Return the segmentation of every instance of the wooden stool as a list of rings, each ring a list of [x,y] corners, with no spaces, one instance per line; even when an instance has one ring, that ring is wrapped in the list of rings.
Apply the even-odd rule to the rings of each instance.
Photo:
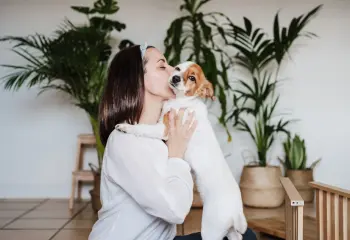
[[[86,146],[92,146],[96,145],[96,140],[94,135],[92,134],[81,134],[79,135],[78,136],[77,146],[76,165],[74,170],[72,173],[72,187],[71,194],[69,202],[69,209],[73,209],[75,197],[76,188],[78,185],[78,200],[81,200],[82,186],[83,182],[92,182],[94,179],[93,174],[91,170],[84,170],[83,167],[83,148]]]

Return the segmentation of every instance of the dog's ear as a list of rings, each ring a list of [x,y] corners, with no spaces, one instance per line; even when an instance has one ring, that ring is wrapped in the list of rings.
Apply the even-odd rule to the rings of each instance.
[[[216,99],[214,95],[214,91],[212,83],[207,80],[205,80],[201,85],[198,90],[198,96],[204,98],[212,98],[210,99],[214,100]]]

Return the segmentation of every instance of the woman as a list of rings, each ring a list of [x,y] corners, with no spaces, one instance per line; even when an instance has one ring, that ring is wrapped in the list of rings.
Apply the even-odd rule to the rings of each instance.
[[[183,110],[176,115],[173,111],[170,115],[170,131],[169,140],[165,143],[160,140],[142,137],[124,133],[115,130],[115,125],[122,122],[134,124],[142,123],[147,124],[154,124],[158,121],[163,103],[166,99],[174,98],[174,94],[169,87],[167,81],[174,68],[168,65],[163,55],[155,47],[142,48],[138,45],[120,51],[113,59],[110,65],[107,83],[102,97],[99,111],[101,140],[105,147],[101,176],[101,191],[100,195],[102,207],[98,214],[98,219],[90,233],[89,240],[171,240],[200,239],[200,233],[189,236],[176,237],[176,224],[181,224],[189,211],[193,200],[193,182],[190,171],[190,167],[183,159],[187,144],[196,126],[196,120],[193,125],[189,124],[195,117],[191,115],[186,123],[182,125]]]

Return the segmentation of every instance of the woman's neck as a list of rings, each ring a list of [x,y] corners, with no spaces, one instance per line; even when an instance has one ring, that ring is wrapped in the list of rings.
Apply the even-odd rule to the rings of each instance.
[[[163,100],[158,97],[153,95],[147,94],[146,93],[144,104],[142,113],[140,118],[139,123],[146,124],[155,124],[158,122],[161,112],[163,105]]]

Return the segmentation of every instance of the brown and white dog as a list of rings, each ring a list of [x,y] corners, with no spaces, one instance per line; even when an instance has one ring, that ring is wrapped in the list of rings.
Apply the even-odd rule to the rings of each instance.
[[[242,239],[242,234],[247,230],[247,222],[243,210],[243,206],[239,187],[233,176],[225,159],[210,122],[208,116],[207,108],[205,104],[200,98],[209,98],[214,99],[214,93],[212,84],[206,78],[201,68],[198,64],[191,62],[185,62],[175,66],[175,71],[169,79],[169,84],[176,95],[176,98],[165,102],[158,124],[153,125],[139,124],[134,125],[124,124],[120,124],[116,125],[116,129],[128,133],[140,136],[156,138],[166,140],[168,131],[168,114],[171,109],[179,110],[181,108],[187,109],[184,116],[184,122],[189,111],[195,111],[195,117],[197,121],[197,127],[189,142],[184,158],[190,165],[196,177],[196,182],[203,204],[203,211],[201,229],[202,240],[222,240],[226,235],[229,240]]]

